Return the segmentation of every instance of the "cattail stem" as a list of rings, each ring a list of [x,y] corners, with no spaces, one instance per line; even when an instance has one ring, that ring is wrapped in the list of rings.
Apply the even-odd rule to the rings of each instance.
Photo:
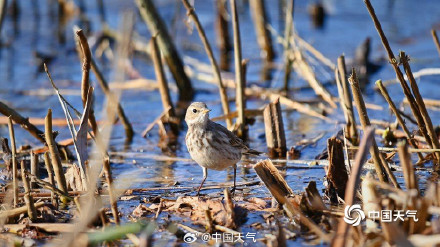
[[[13,205],[15,208],[18,204],[18,176],[18,169],[16,153],[16,147],[15,136],[14,127],[12,122],[12,118],[11,115],[8,119],[8,125],[10,138],[11,144],[10,149],[11,147],[11,155],[13,179]]]
[[[52,163],[55,176],[57,183],[58,188],[65,193],[67,193],[67,186],[62,166],[61,160],[58,149],[55,143],[53,138],[52,125],[52,112],[50,108],[45,119],[45,137],[51,157],[51,163]]]

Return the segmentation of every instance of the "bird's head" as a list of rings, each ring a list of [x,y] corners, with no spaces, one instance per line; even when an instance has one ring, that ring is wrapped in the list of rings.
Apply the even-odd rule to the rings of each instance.
[[[204,126],[208,123],[209,117],[209,113],[211,110],[207,108],[206,104],[202,102],[193,102],[188,108],[186,112],[185,120],[188,126],[195,125],[200,125]]]

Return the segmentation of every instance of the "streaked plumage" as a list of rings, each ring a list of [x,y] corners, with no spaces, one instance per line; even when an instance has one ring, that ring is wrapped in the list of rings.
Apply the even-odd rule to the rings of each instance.
[[[235,182],[236,164],[240,161],[242,154],[250,154],[257,155],[261,153],[259,152],[248,148],[241,139],[236,136],[231,132],[221,125],[209,120],[209,110],[204,102],[193,102],[188,108],[186,113],[185,120],[188,126],[188,131],[186,137],[186,144],[191,157],[203,168],[204,176],[203,180],[198,190],[198,195],[207,175],[207,169],[218,170],[223,170],[230,166],[234,166],[234,190],[235,188]]]

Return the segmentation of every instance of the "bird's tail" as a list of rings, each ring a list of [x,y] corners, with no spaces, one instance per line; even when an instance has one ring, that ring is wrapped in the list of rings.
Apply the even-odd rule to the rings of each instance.
[[[260,152],[256,150],[251,149],[248,149],[244,150],[243,154],[251,155],[255,155],[258,156],[264,153],[262,152]]]

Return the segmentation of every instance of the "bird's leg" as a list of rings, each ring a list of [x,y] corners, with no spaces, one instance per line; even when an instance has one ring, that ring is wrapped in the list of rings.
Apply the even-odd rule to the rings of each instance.
[[[234,170],[233,181],[234,179],[233,183],[233,187],[231,191],[234,197],[235,193],[236,187],[236,175],[237,165],[235,164],[233,168]]]
[[[199,194],[202,187],[207,177],[207,168],[205,167],[203,167],[203,179],[197,191],[197,197],[199,197]]]

